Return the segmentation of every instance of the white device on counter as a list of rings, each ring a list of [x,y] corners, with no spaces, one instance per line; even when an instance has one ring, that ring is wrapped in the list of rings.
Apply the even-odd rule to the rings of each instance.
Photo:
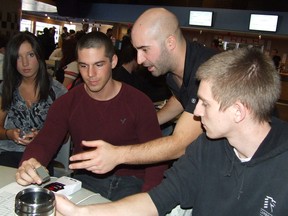
[[[80,190],[82,186],[82,182],[73,178],[67,176],[63,176],[59,178],[52,182],[50,182],[43,187],[46,188],[54,192],[55,193],[62,194],[66,196],[68,196]]]

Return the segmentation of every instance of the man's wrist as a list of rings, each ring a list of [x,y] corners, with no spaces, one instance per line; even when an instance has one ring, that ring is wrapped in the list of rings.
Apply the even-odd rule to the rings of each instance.
[[[118,159],[117,163],[118,165],[121,164],[129,164],[129,163],[131,159],[131,145],[126,145],[128,146],[117,146],[117,154],[120,155],[121,155]]]

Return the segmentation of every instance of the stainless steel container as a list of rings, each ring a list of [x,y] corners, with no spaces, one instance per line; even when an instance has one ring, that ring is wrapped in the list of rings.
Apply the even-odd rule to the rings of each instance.
[[[55,214],[55,197],[54,193],[47,189],[38,187],[34,187],[36,188],[28,188],[21,191],[16,195],[15,200],[15,214],[18,216],[54,216]]]

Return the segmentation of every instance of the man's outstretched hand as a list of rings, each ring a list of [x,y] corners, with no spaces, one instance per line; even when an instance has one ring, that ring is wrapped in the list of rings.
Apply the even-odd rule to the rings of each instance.
[[[70,161],[72,162],[69,166],[70,169],[85,169],[94,173],[101,174],[107,173],[108,172],[115,168],[117,165],[121,163],[121,158],[122,156],[120,152],[121,148],[122,147],[115,146],[101,140],[98,140],[94,141],[82,141],[82,145],[86,147],[87,147],[88,150],[84,152],[74,155],[70,157]]]

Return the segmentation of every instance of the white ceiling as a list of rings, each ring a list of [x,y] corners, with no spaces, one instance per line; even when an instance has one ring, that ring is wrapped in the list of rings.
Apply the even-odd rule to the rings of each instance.
[[[48,12],[53,13],[57,12],[57,10],[56,6],[55,6],[48,4],[40,2],[33,0],[22,0],[22,10],[27,11],[31,11],[44,12]]]

